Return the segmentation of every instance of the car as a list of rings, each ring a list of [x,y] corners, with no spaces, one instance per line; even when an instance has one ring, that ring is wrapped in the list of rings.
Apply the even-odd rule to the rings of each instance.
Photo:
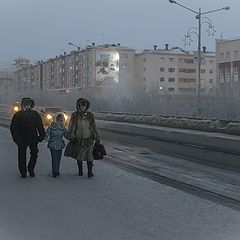
[[[10,109],[11,114],[15,114],[17,112],[21,110],[21,104],[18,102],[14,102],[16,103],[13,103]]]
[[[60,108],[54,107],[45,107],[40,109],[40,114],[42,118],[43,123],[45,126],[49,126],[52,123],[54,114],[58,112],[63,112],[64,114],[64,120],[65,118],[64,125],[66,126],[68,125],[70,120],[71,114],[71,113],[67,111]]]

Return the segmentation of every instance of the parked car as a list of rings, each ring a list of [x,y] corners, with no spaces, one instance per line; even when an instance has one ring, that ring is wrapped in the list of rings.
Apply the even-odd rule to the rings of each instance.
[[[71,113],[67,111],[60,108],[54,107],[45,107],[41,109],[40,110],[40,114],[42,118],[43,124],[47,126],[49,126],[53,120],[53,118],[54,114],[58,112],[63,112],[64,114],[64,119],[65,119],[64,123],[66,127],[69,123],[70,117],[71,117]]]

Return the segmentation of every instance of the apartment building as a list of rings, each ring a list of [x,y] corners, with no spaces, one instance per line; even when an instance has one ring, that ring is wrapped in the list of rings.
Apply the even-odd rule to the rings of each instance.
[[[46,61],[40,61],[34,65],[28,65],[16,71],[16,81],[18,91],[29,89],[48,91],[64,91],[68,92],[72,89],[87,87],[112,87],[125,84],[130,85],[135,84],[135,50],[133,49],[124,47],[119,44],[105,44],[96,46],[94,42],[92,45],[88,45],[85,49],[79,49],[68,54],[65,52],[63,55],[57,56]]]
[[[233,89],[240,86],[240,38],[235,38],[237,39],[220,39],[216,40],[216,64],[217,84],[220,89],[225,90],[229,89]]]
[[[40,61],[34,65],[27,65],[16,71],[16,82],[18,91],[25,90],[31,90],[56,91],[69,92],[73,89],[88,87],[95,87],[95,88],[120,86],[119,91],[126,91],[131,88],[139,88],[148,91],[152,89],[158,90],[162,94],[197,94],[198,90],[197,76],[198,66],[197,52],[189,52],[177,47],[171,48],[166,44],[164,49],[158,49],[156,44],[152,50],[145,50],[137,55],[134,49],[123,47],[118,44],[95,45],[94,42],[92,45],[88,45],[85,49],[81,49],[60,55],[45,61]],[[207,52],[205,47],[202,52],[201,73],[201,94],[207,94],[213,92],[216,87],[215,66],[215,54],[212,52]]]
[[[161,94],[197,94],[197,72],[198,66],[197,53],[186,51],[180,48],[176,47],[170,49],[166,43],[165,49],[158,49],[156,45],[155,45],[153,50],[146,50],[136,55],[136,75],[139,80],[141,86],[148,91],[152,89],[158,89]],[[205,47],[202,53],[201,78],[201,92],[206,94],[212,92],[216,88],[215,73],[215,54],[211,52],[207,52]]]
[[[29,91],[34,90],[38,90],[42,89],[42,66],[41,62],[37,62],[39,63],[32,65],[30,64],[18,69],[17,70],[15,73],[15,87],[17,92],[29,90]]]

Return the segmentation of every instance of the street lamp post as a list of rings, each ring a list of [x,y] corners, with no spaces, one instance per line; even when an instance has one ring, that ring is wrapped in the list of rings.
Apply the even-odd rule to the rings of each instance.
[[[74,46],[75,48],[76,46],[79,51],[81,48],[80,46],[76,45],[71,42],[68,42],[68,44]]]
[[[180,4],[174,0],[169,0],[170,3],[175,4],[183,8],[196,14],[196,18],[198,21],[198,33],[196,33],[198,37],[198,70],[197,95],[197,99],[198,105],[199,107],[200,100],[201,82],[201,61],[202,63],[201,54],[201,38],[202,16],[203,15],[223,10],[228,10],[231,8],[228,6],[221,8],[204,12],[201,11],[201,9],[200,7],[198,11],[196,11],[181,4]],[[211,24],[211,28],[213,29],[213,27]]]

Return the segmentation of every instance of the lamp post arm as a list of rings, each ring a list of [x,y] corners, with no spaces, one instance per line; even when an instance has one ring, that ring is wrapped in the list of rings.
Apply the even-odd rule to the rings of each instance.
[[[181,6],[181,7],[186,9],[196,14],[198,14],[198,12],[194,10],[183,5],[176,2],[174,2],[175,4]]]
[[[219,11],[224,10],[228,10],[231,8],[225,7],[223,8],[217,9],[205,12],[201,13],[201,15],[209,14],[210,13]]]
[[[79,51],[81,47],[72,43],[73,42],[68,42],[68,44],[78,48]]]

